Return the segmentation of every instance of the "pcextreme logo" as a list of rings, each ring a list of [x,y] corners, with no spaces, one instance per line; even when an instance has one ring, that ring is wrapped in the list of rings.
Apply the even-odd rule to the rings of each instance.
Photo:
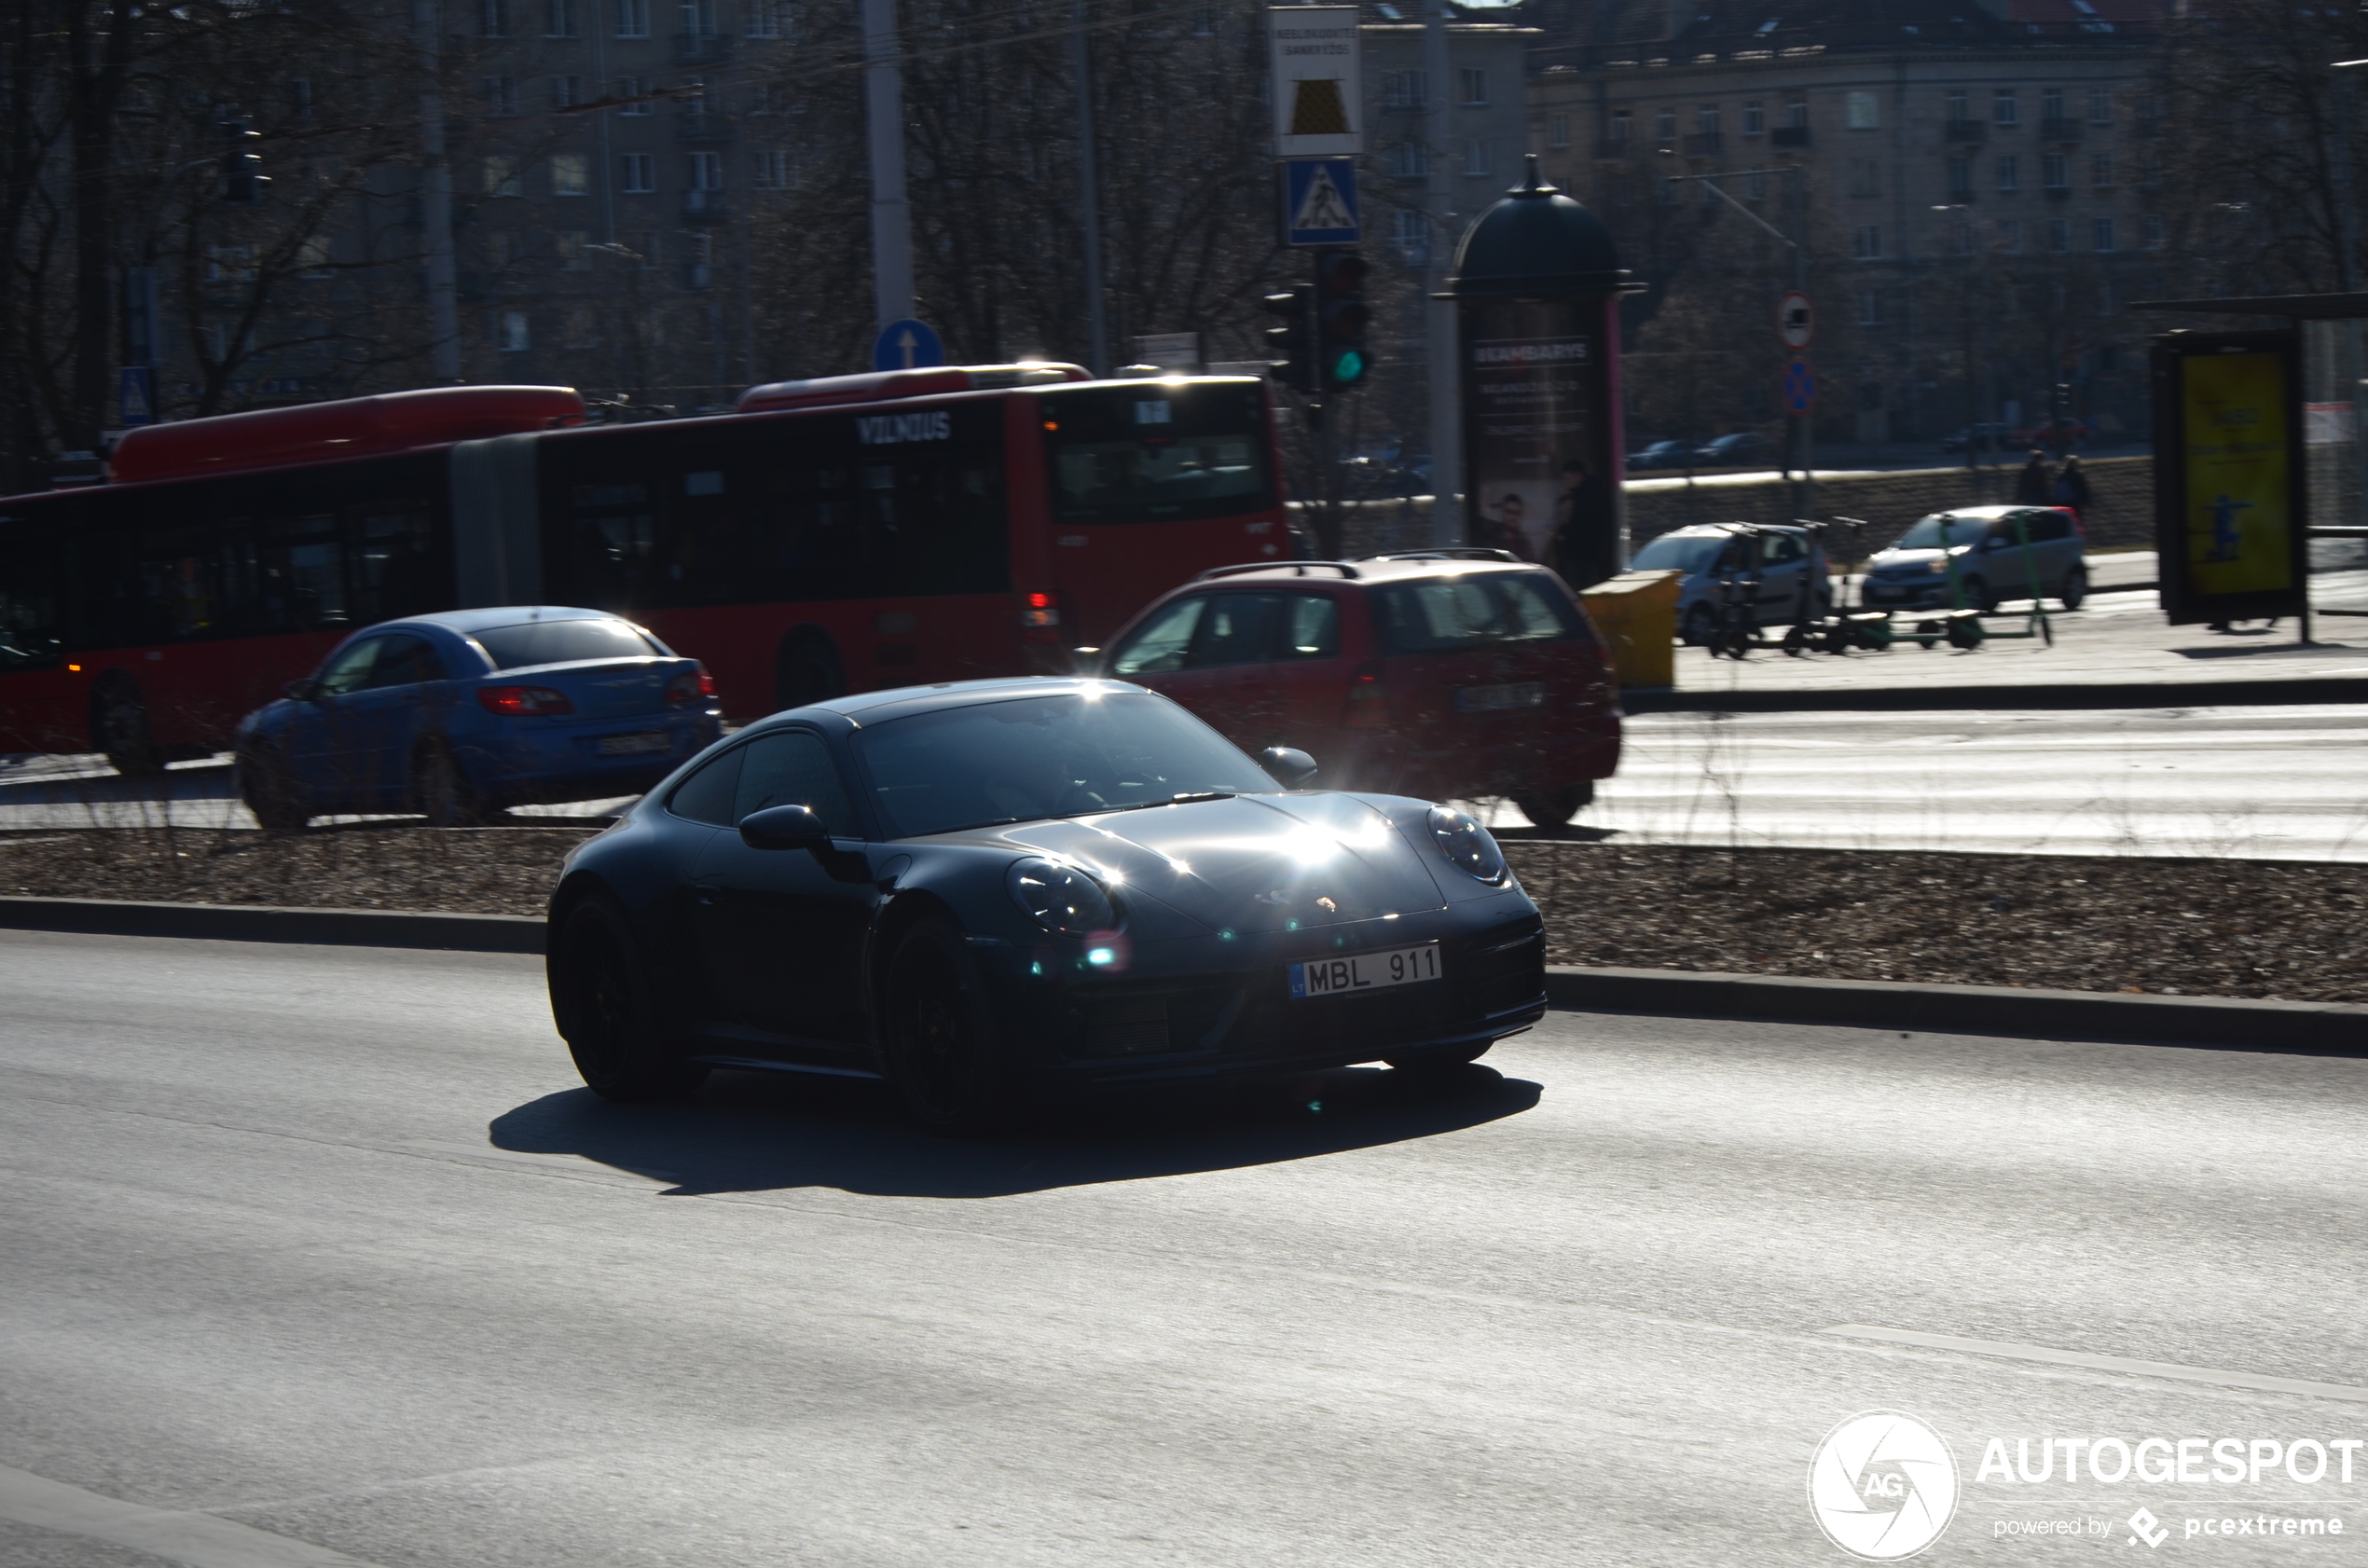
[[[1959,1500],[1960,1479],[1953,1454],[1943,1438],[1921,1420],[1896,1410],[1875,1410],[1849,1417],[1831,1430],[1818,1446],[1810,1464],[1808,1490],[1810,1511],[1825,1535],[1841,1549],[1866,1561],[1893,1561],[1918,1555],[1942,1534],[1953,1516]]]

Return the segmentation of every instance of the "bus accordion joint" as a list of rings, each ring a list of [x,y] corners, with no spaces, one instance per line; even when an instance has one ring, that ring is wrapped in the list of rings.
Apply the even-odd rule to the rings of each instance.
[[[1057,643],[1060,640],[1058,629],[1061,618],[1055,596],[1048,592],[1036,592],[1026,595],[1020,617],[1023,642],[1031,643]]]

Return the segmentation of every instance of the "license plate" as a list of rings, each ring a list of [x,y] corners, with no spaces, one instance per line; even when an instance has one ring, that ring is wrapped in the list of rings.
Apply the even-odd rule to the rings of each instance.
[[[1547,699],[1547,686],[1542,681],[1487,686],[1458,688],[1454,694],[1457,711],[1466,713],[1492,712],[1542,707]]]
[[[661,752],[670,750],[670,737],[662,731],[600,737],[598,743],[598,752],[602,755],[625,755]]]
[[[1433,981],[1441,978],[1439,944],[1434,942],[1410,947],[1358,954],[1288,965],[1289,993],[1295,999],[1334,996]]]

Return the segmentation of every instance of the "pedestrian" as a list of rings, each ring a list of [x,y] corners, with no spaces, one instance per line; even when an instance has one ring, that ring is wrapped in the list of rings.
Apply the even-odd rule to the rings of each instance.
[[[2037,447],[2030,451],[2028,461],[2020,472],[2016,484],[2015,500],[2019,504],[2045,506],[2053,502],[2054,476],[2048,467],[2044,452]]]
[[[2054,481],[2051,498],[2054,504],[2070,509],[2076,518],[2081,517],[2091,502],[2091,488],[2077,456],[2068,456],[2062,469]]]

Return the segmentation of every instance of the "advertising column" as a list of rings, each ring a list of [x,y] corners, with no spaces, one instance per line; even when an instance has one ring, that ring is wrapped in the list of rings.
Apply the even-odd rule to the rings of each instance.
[[[1503,549],[1555,568],[1575,586],[1584,587],[1617,573],[1624,563],[1610,408],[1611,374],[1618,354],[1614,320],[1604,299],[1468,299],[1462,305],[1469,543]]]
[[[2306,610],[2307,566],[2297,342],[2289,333],[2179,334],[2159,341],[2155,352],[2157,538],[2162,603],[2173,625],[2298,615]]]

